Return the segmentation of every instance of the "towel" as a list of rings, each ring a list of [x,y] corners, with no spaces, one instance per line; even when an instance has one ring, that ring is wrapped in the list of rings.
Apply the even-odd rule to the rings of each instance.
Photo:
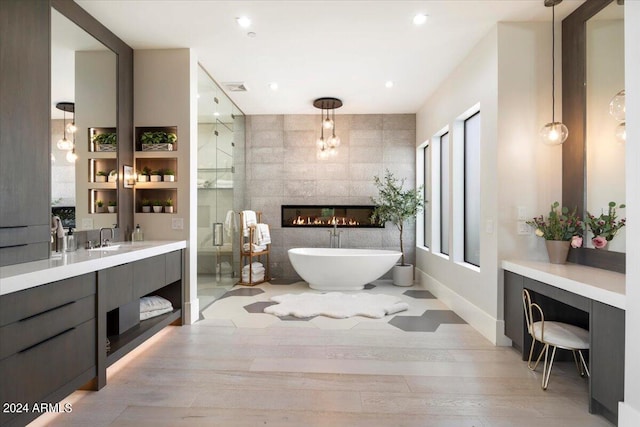
[[[174,310],[170,307],[163,309],[159,309],[140,313],[140,321],[144,320],[158,316],[172,311]]]
[[[246,253],[250,251],[255,253],[256,252],[261,252],[267,249],[267,245],[261,245],[245,243],[244,245],[243,243],[243,249]]]
[[[252,262],[251,265],[251,277],[249,277],[249,265],[245,265],[242,269],[241,276],[243,282],[248,283],[252,283],[256,282],[263,281],[265,277],[265,269],[262,263],[258,262]]]
[[[246,210],[242,212],[243,214],[243,222],[242,227],[244,236],[247,237],[249,236],[249,231],[251,226],[255,226],[257,224],[257,220],[256,211]]]
[[[57,239],[58,238],[64,238],[64,229],[62,223],[62,222],[59,216],[55,215],[51,217],[51,232],[54,233],[55,231]]]
[[[237,224],[235,214],[233,210],[229,210],[226,215],[224,225],[227,236],[227,237],[232,238],[234,233],[237,231]]]
[[[268,225],[263,223],[258,223],[257,226],[255,233],[257,236],[256,240],[257,239],[256,243],[259,245],[266,245],[271,243],[270,234]]]
[[[171,302],[159,296],[153,295],[155,296],[149,296],[140,298],[140,313],[152,311],[160,309],[172,308]]]

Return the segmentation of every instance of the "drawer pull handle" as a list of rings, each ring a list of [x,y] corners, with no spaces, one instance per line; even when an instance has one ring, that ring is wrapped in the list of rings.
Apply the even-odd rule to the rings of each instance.
[[[76,329],[75,327],[72,327],[55,335],[45,339],[18,352],[19,353],[24,353],[33,349],[49,341],[66,334]]]
[[[77,301],[71,301],[66,303],[65,303],[36,314],[29,316],[19,320],[19,322],[26,321],[31,319],[37,317],[55,310],[57,310],[75,303]]]
[[[20,247],[26,246],[29,244],[17,244],[13,245],[6,245],[0,246],[0,249],[4,249]]]

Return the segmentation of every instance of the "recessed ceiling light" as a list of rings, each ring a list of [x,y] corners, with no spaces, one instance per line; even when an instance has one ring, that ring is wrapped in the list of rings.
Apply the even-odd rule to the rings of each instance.
[[[277,82],[271,82],[270,84],[269,82],[269,87],[272,91],[276,91],[278,89],[278,85]]]
[[[220,113],[216,111],[216,112],[213,113],[213,115],[217,117],[220,116]]]
[[[424,24],[427,20],[428,19],[428,15],[420,13],[421,14],[416,14],[413,19],[414,26],[415,25],[420,25]]]
[[[247,28],[251,26],[251,21],[248,17],[244,16],[240,16],[242,17],[237,17],[236,20],[239,26],[243,28]]]
[[[389,81],[386,82],[385,85],[386,88],[392,88],[394,86],[394,82],[389,80]]]

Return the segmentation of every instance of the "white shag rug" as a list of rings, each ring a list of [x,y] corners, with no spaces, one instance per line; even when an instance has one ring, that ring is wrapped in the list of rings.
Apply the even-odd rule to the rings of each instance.
[[[331,292],[323,294],[311,293],[278,295],[271,298],[271,300],[279,303],[265,308],[263,312],[281,317],[289,315],[300,318],[311,317],[321,315],[334,318],[346,318],[354,316],[363,316],[373,318],[381,318],[387,315],[407,310],[409,306],[397,297],[388,295],[363,293],[351,294],[346,294],[339,292]]]

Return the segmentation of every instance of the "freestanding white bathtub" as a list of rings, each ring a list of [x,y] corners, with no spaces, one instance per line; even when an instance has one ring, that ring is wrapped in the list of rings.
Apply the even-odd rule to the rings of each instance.
[[[309,285],[312,289],[329,291],[348,290],[361,290],[367,284],[383,275],[393,267],[401,256],[401,252],[388,250],[364,249],[318,248],[293,248],[288,251],[289,258],[294,269]]]

